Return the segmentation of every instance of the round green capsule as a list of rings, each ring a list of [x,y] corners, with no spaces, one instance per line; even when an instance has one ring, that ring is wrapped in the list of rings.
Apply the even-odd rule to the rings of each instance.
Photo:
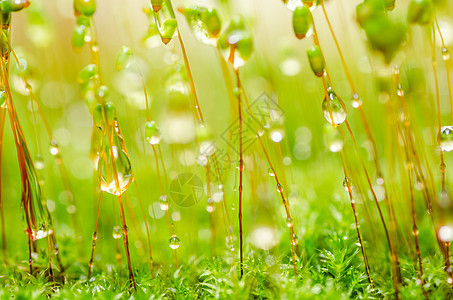
[[[165,1],[161,0],[151,0],[151,4],[154,12],[158,12],[162,9],[163,3]]]
[[[117,55],[116,60],[115,66],[118,71],[120,71],[128,67],[131,61],[133,54],[132,50],[128,47],[123,45]]]
[[[80,15],[82,16],[77,17],[76,22],[77,25],[82,26],[82,25],[86,27],[89,27],[90,25],[90,19],[88,17],[84,16]]]
[[[102,105],[98,103],[96,104],[95,104],[93,112],[93,119],[94,125],[98,127],[102,127],[103,119],[103,114]]]
[[[73,48],[79,50],[83,48],[85,44],[86,29],[84,25],[79,25],[74,28],[74,30],[72,38],[72,44]]]
[[[307,34],[312,24],[312,18],[311,13],[309,7],[304,5],[304,6],[297,6],[293,13],[293,26],[294,32],[297,38],[300,39],[304,38]]]
[[[395,7],[395,0],[385,0],[384,3],[385,9],[390,11],[394,9]]]
[[[241,58],[245,60],[249,58],[253,52],[253,43],[252,36],[249,31],[244,30],[240,30],[242,31],[235,31],[234,34],[237,39],[236,48],[239,53],[241,57]]]
[[[113,123],[114,120],[116,116],[116,109],[115,105],[111,102],[107,102],[104,107],[107,117],[107,121],[108,119],[109,123]]]
[[[421,25],[425,25],[431,23],[434,15],[434,6],[431,0],[412,0],[409,5],[408,10],[407,18],[409,23],[417,23]]]
[[[221,29],[221,21],[219,16],[217,10],[212,8],[207,8],[202,14],[202,20],[204,24],[205,24],[210,37],[212,38],[216,38],[219,36]]]
[[[95,13],[96,9],[96,1],[94,0],[74,0],[74,7],[75,11],[87,17],[90,17]]]
[[[174,35],[177,27],[177,23],[176,19],[167,19],[169,20],[165,20],[162,26],[161,37],[162,41],[164,44],[168,44],[170,42]]]
[[[98,74],[98,67],[94,64],[89,64],[80,71],[78,75],[78,82],[80,83],[84,83],[86,82]]]
[[[319,77],[323,76],[324,70],[324,61],[323,56],[320,47],[316,45],[314,46],[313,46],[307,50],[307,54],[310,65],[311,68],[315,75]]]

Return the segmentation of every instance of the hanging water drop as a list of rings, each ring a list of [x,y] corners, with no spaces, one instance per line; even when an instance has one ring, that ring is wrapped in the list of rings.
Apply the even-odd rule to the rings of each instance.
[[[169,244],[170,248],[175,250],[175,249],[179,248],[181,241],[179,237],[175,235],[172,235],[169,240]]]
[[[167,211],[169,208],[169,204],[167,200],[167,195],[162,195],[161,197],[160,195],[159,201],[160,207],[162,211]]]
[[[278,193],[282,193],[283,191],[283,189],[280,183],[278,183],[276,188]]]
[[[274,170],[271,168],[269,168],[268,171],[268,175],[272,177],[276,176],[275,175]]]
[[[343,186],[345,190],[345,191],[350,192],[352,191],[353,187],[353,185],[351,179],[349,177],[345,177],[343,181]]]
[[[120,195],[127,189],[134,179],[131,163],[116,116],[116,111],[113,103],[107,103],[104,108],[108,119],[109,125],[102,131],[102,144],[100,148],[100,152],[97,166],[97,170],[100,182],[101,190],[114,195]]]
[[[120,239],[121,237],[121,230],[120,226],[114,226],[113,231],[113,238],[116,239]]]
[[[52,139],[51,142],[50,149],[50,153],[55,156],[59,153],[59,149],[58,144],[56,140]]]
[[[148,121],[145,126],[145,140],[152,145],[154,145],[159,144],[159,143],[161,139],[161,135],[159,130],[156,125],[154,121]]]
[[[442,59],[445,61],[449,61],[450,59],[450,55],[448,49],[444,47],[444,48],[441,49],[442,55]]]
[[[344,122],[347,116],[347,114],[343,106],[341,99],[337,96],[333,90],[330,90],[324,100],[322,104],[322,108],[323,114],[326,120],[332,125],[336,126]]]
[[[352,107],[355,108],[359,108],[362,104],[362,99],[360,97],[357,93],[353,93],[352,98]]]
[[[442,151],[449,152],[453,150],[453,126],[442,126],[439,135],[439,139],[440,147]]]
[[[293,225],[293,219],[290,217],[289,216],[286,220],[286,226],[289,228],[293,227],[294,223]]]

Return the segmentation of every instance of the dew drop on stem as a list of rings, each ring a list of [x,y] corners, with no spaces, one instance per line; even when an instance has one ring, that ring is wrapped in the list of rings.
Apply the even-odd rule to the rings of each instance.
[[[169,244],[170,248],[175,250],[175,249],[179,248],[181,242],[180,238],[176,235],[172,235],[169,239]]]

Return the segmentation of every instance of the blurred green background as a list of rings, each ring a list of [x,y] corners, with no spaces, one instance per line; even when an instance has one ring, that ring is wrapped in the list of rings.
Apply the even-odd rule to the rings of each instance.
[[[348,197],[342,186],[344,176],[339,155],[328,151],[323,138],[324,120],[321,109],[324,92],[321,80],[312,74],[306,56],[306,49],[313,44],[312,38],[296,40],[291,23],[292,13],[278,0],[248,1],[173,1],[175,7],[193,4],[218,7],[224,26],[233,15],[241,13],[253,35],[255,52],[240,72],[250,103],[266,92],[284,112],[284,137],[280,156],[277,144],[266,138],[266,143],[279,172],[284,171],[285,182],[284,191],[290,202],[296,232],[306,257],[311,257],[318,249],[326,248],[322,237],[334,231],[355,237],[354,220]],[[30,72],[29,80],[59,143],[74,195],[64,190],[57,165],[49,152],[50,143],[38,114],[35,123],[29,99],[19,76],[12,70],[13,98],[32,156],[43,155],[45,166],[39,173],[48,207],[52,214],[64,264],[88,264],[98,199],[98,185],[89,156],[92,125],[92,120],[76,80],[79,70],[90,62],[88,47],[78,54],[71,48],[71,37],[75,22],[71,0],[36,0],[24,11],[13,15],[12,46],[25,60]],[[135,177],[150,225],[154,260],[159,264],[169,265],[171,261],[167,225],[159,204],[160,190],[151,147],[144,142],[144,125],[146,121],[145,100],[137,68],[119,73],[115,68],[115,56],[123,44],[131,47],[137,56],[137,64],[144,77],[149,97],[152,117],[160,126],[169,118],[166,80],[177,66],[183,65],[181,50],[176,38],[165,46],[156,38],[146,38],[149,24],[143,9],[144,1],[119,0],[115,1],[99,1],[95,19],[104,83],[111,88],[110,100],[116,104],[120,123],[133,166]],[[385,65],[381,56],[368,46],[363,32],[355,21],[355,8],[360,1],[331,0],[325,3],[327,11],[364,105],[364,109],[377,143],[387,179],[396,187],[402,179],[388,172],[388,161],[396,158],[389,148],[389,133],[392,129],[385,108],[386,97],[377,88],[380,77],[389,77],[393,65],[398,64],[402,70],[405,88],[412,89],[410,99],[413,119],[425,144],[436,183],[441,179],[438,170],[438,152],[433,134],[436,126],[430,40],[430,27],[408,26],[409,38],[390,66]],[[244,192],[244,227],[247,252],[254,250],[274,255],[289,254],[290,247],[283,206],[261,150],[256,142],[246,153]],[[177,13],[179,29],[186,48],[201,108],[207,125],[212,129],[219,149],[226,151],[233,160],[237,161],[236,153],[221,136],[236,119],[236,111],[232,111],[217,51],[196,40],[182,15]],[[210,249],[211,235],[206,195],[196,205],[186,208],[172,204],[172,217],[177,235],[182,239],[178,252],[180,262],[185,263],[192,257],[226,254],[225,232],[220,204],[216,204],[216,247],[213,254]],[[6,223],[8,254],[25,266],[27,242],[21,223],[21,185],[14,140],[7,120],[3,142],[3,160],[1,174]],[[374,175],[369,147],[357,113],[351,106],[351,92],[321,9],[317,8],[313,14],[318,33],[335,90],[344,100],[348,109],[348,118],[369,171]],[[105,194],[103,200],[98,241],[95,258],[95,268],[115,263],[116,243],[112,236],[113,228],[119,221],[115,197]],[[161,145],[170,183],[179,173],[192,172],[205,181],[205,169],[196,162],[198,151],[193,141],[183,145],[168,145],[164,135]],[[147,261],[145,230],[134,185],[124,194],[133,265],[141,264]],[[366,199],[367,205],[358,204],[371,265],[382,259],[386,248],[374,205],[367,191],[354,191]],[[226,164],[223,175],[227,207],[237,239],[237,194],[235,190],[236,164]],[[420,214],[422,255],[433,254],[436,250],[435,238],[421,196],[416,195]],[[436,15],[448,48],[453,42],[452,1],[446,1]],[[442,117],[448,123],[450,113],[445,68],[440,57],[440,44],[437,45]],[[351,163],[353,181],[364,182],[351,141],[347,139],[345,149]],[[409,209],[401,199],[396,197],[395,201],[404,228],[411,228]],[[392,16],[405,22],[408,1],[398,1]],[[80,227],[74,228],[70,218],[73,211]],[[260,235],[255,229],[269,228],[271,233]],[[270,247],[259,242],[266,238],[270,240]],[[76,209],[71,204],[68,197],[73,197]],[[42,248],[47,247],[44,240],[39,242]]]

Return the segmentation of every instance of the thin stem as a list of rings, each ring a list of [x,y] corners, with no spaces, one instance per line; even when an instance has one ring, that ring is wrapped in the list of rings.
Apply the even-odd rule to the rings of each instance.
[[[241,96],[240,92],[237,97],[238,103],[239,130],[239,189],[238,212],[239,227],[240,239],[240,266],[241,278],[243,275],[243,234],[242,213],[242,208],[243,186],[243,167],[244,169],[243,154],[242,134],[243,126],[242,111]],[[236,76],[238,89],[241,83],[240,84],[239,68],[234,69]],[[234,53],[234,47],[230,50]],[[234,56],[232,56],[232,57],[234,61]]]
[[[345,162],[345,158],[343,154],[343,149],[339,152],[340,154],[344,172],[345,180],[347,180],[347,191],[350,199],[351,205],[353,211],[355,222],[357,234],[363,257],[366,271],[369,283],[370,283],[371,287],[373,287],[373,281],[371,276],[369,264],[365,249],[365,248],[362,237],[360,231],[360,226],[358,218],[358,214],[355,207],[355,202],[352,195],[352,189],[347,172]]]
[[[92,244],[91,255],[90,259],[89,264],[87,279],[89,280],[91,277],[92,270],[93,266],[93,261],[95,248],[96,244],[97,236],[97,232],[99,221],[101,205],[102,197],[103,193],[101,189],[100,193],[98,205],[97,215],[96,216],[95,229],[93,233],[92,240]]]

